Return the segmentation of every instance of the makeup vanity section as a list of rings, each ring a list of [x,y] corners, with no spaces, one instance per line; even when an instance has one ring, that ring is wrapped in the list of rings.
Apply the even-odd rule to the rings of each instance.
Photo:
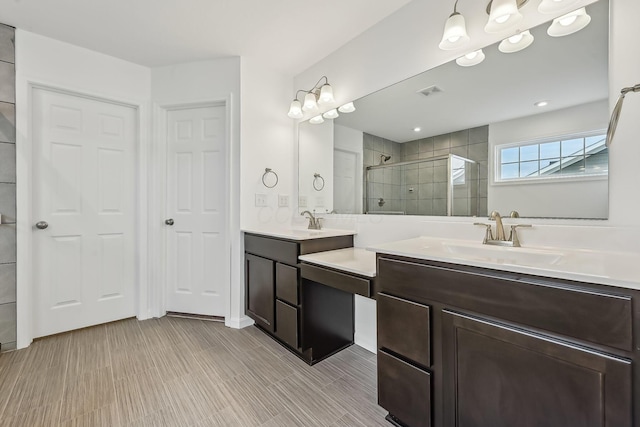
[[[374,294],[373,279],[375,275],[375,254],[353,248],[353,231],[317,230],[245,230],[245,277],[246,313],[259,327],[308,363],[313,364],[353,344],[354,330],[354,293],[369,297]],[[346,266],[343,271],[298,261],[320,256],[322,264],[323,254],[334,254],[325,260],[330,264],[337,260]],[[353,253],[364,253],[369,267],[361,271]]]

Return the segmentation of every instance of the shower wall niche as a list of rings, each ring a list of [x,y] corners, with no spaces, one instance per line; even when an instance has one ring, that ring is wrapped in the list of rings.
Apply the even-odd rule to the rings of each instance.
[[[487,216],[487,181],[488,125],[457,132],[401,143],[364,133],[363,138],[364,190],[363,204],[365,213],[377,214],[459,216]]]

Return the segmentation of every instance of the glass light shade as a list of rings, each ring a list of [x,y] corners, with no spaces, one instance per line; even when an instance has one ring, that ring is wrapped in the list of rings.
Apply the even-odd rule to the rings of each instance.
[[[527,31],[522,32],[503,40],[498,47],[499,51],[503,53],[514,53],[522,50],[526,48],[532,44],[534,40],[533,36],[528,29]]]
[[[571,6],[575,4],[579,0],[543,0],[538,7],[538,12],[546,14],[551,14],[555,13],[560,12]]]
[[[309,123],[314,124],[320,124],[324,122],[322,115],[319,115],[314,117],[309,120]]]
[[[485,59],[485,55],[481,49],[476,51],[469,53],[461,57],[456,59],[456,63],[460,66],[467,67],[476,65],[481,63]]]
[[[302,107],[302,110],[306,112],[315,111],[319,108],[318,107],[315,94],[311,93],[307,93],[307,94],[304,99],[304,103]]]
[[[443,50],[452,50],[460,47],[467,43],[470,39],[467,33],[465,21],[464,17],[460,13],[455,12],[447,19],[444,30],[442,39],[438,47]]]
[[[338,108],[338,111],[344,113],[350,113],[355,111],[356,109],[352,101],[348,103],[343,105]]]
[[[303,117],[303,113],[301,103],[296,99],[291,102],[290,108],[287,116],[293,119],[299,119]]]
[[[333,109],[326,112],[322,115],[325,119],[334,119],[338,117],[339,117],[338,111],[335,109]]]
[[[586,27],[591,22],[591,18],[587,13],[584,7],[575,11],[554,19],[547,31],[548,36],[559,37],[572,34]]]
[[[517,2],[516,0],[492,0],[491,9],[488,21],[484,29],[486,33],[498,33],[509,30],[515,27],[523,18],[518,9]]]
[[[318,100],[318,104],[322,105],[331,103],[335,102],[333,95],[333,91],[331,86],[328,84],[326,84],[321,87],[319,98]]]

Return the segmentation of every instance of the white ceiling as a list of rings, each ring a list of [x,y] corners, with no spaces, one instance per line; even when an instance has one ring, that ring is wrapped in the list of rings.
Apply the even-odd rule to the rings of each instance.
[[[150,67],[229,56],[246,56],[261,59],[275,68],[291,76],[296,75],[406,4],[411,0],[326,0],[319,2],[304,0],[57,0],[0,0],[0,22],[22,29]]]
[[[544,24],[531,30],[536,39],[531,46],[521,52],[510,54],[501,54],[495,45],[485,48],[486,60],[479,65],[465,68],[451,62],[354,101],[358,110],[350,114],[342,114],[334,123],[399,142],[405,142],[421,138],[503,121],[608,98],[608,1],[600,1],[586,7],[593,20],[586,28],[572,35],[558,38],[549,37],[546,33],[549,24]],[[434,84],[443,91],[426,97],[416,92]],[[549,105],[544,108],[534,107],[534,102],[548,99]],[[420,134],[413,131],[414,127],[422,127]]]

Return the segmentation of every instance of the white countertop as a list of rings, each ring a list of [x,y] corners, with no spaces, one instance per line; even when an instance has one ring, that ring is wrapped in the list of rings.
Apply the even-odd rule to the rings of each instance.
[[[299,256],[299,260],[318,265],[348,272],[372,278],[376,276],[376,256],[374,252],[359,248],[346,248],[341,249],[315,253]]]
[[[305,240],[341,236],[355,235],[357,233],[351,230],[331,229],[312,230],[304,228],[261,228],[257,227],[255,228],[248,228],[242,229],[243,232],[267,236],[300,241]]]
[[[369,247],[370,251],[414,258],[494,269],[541,276],[608,285],[640,290],[640,253],[605,252],[559,248],[529,247],[515,248],[484,245],[480,242],[461,240],[419,237],[411,239],[386,243]]]

